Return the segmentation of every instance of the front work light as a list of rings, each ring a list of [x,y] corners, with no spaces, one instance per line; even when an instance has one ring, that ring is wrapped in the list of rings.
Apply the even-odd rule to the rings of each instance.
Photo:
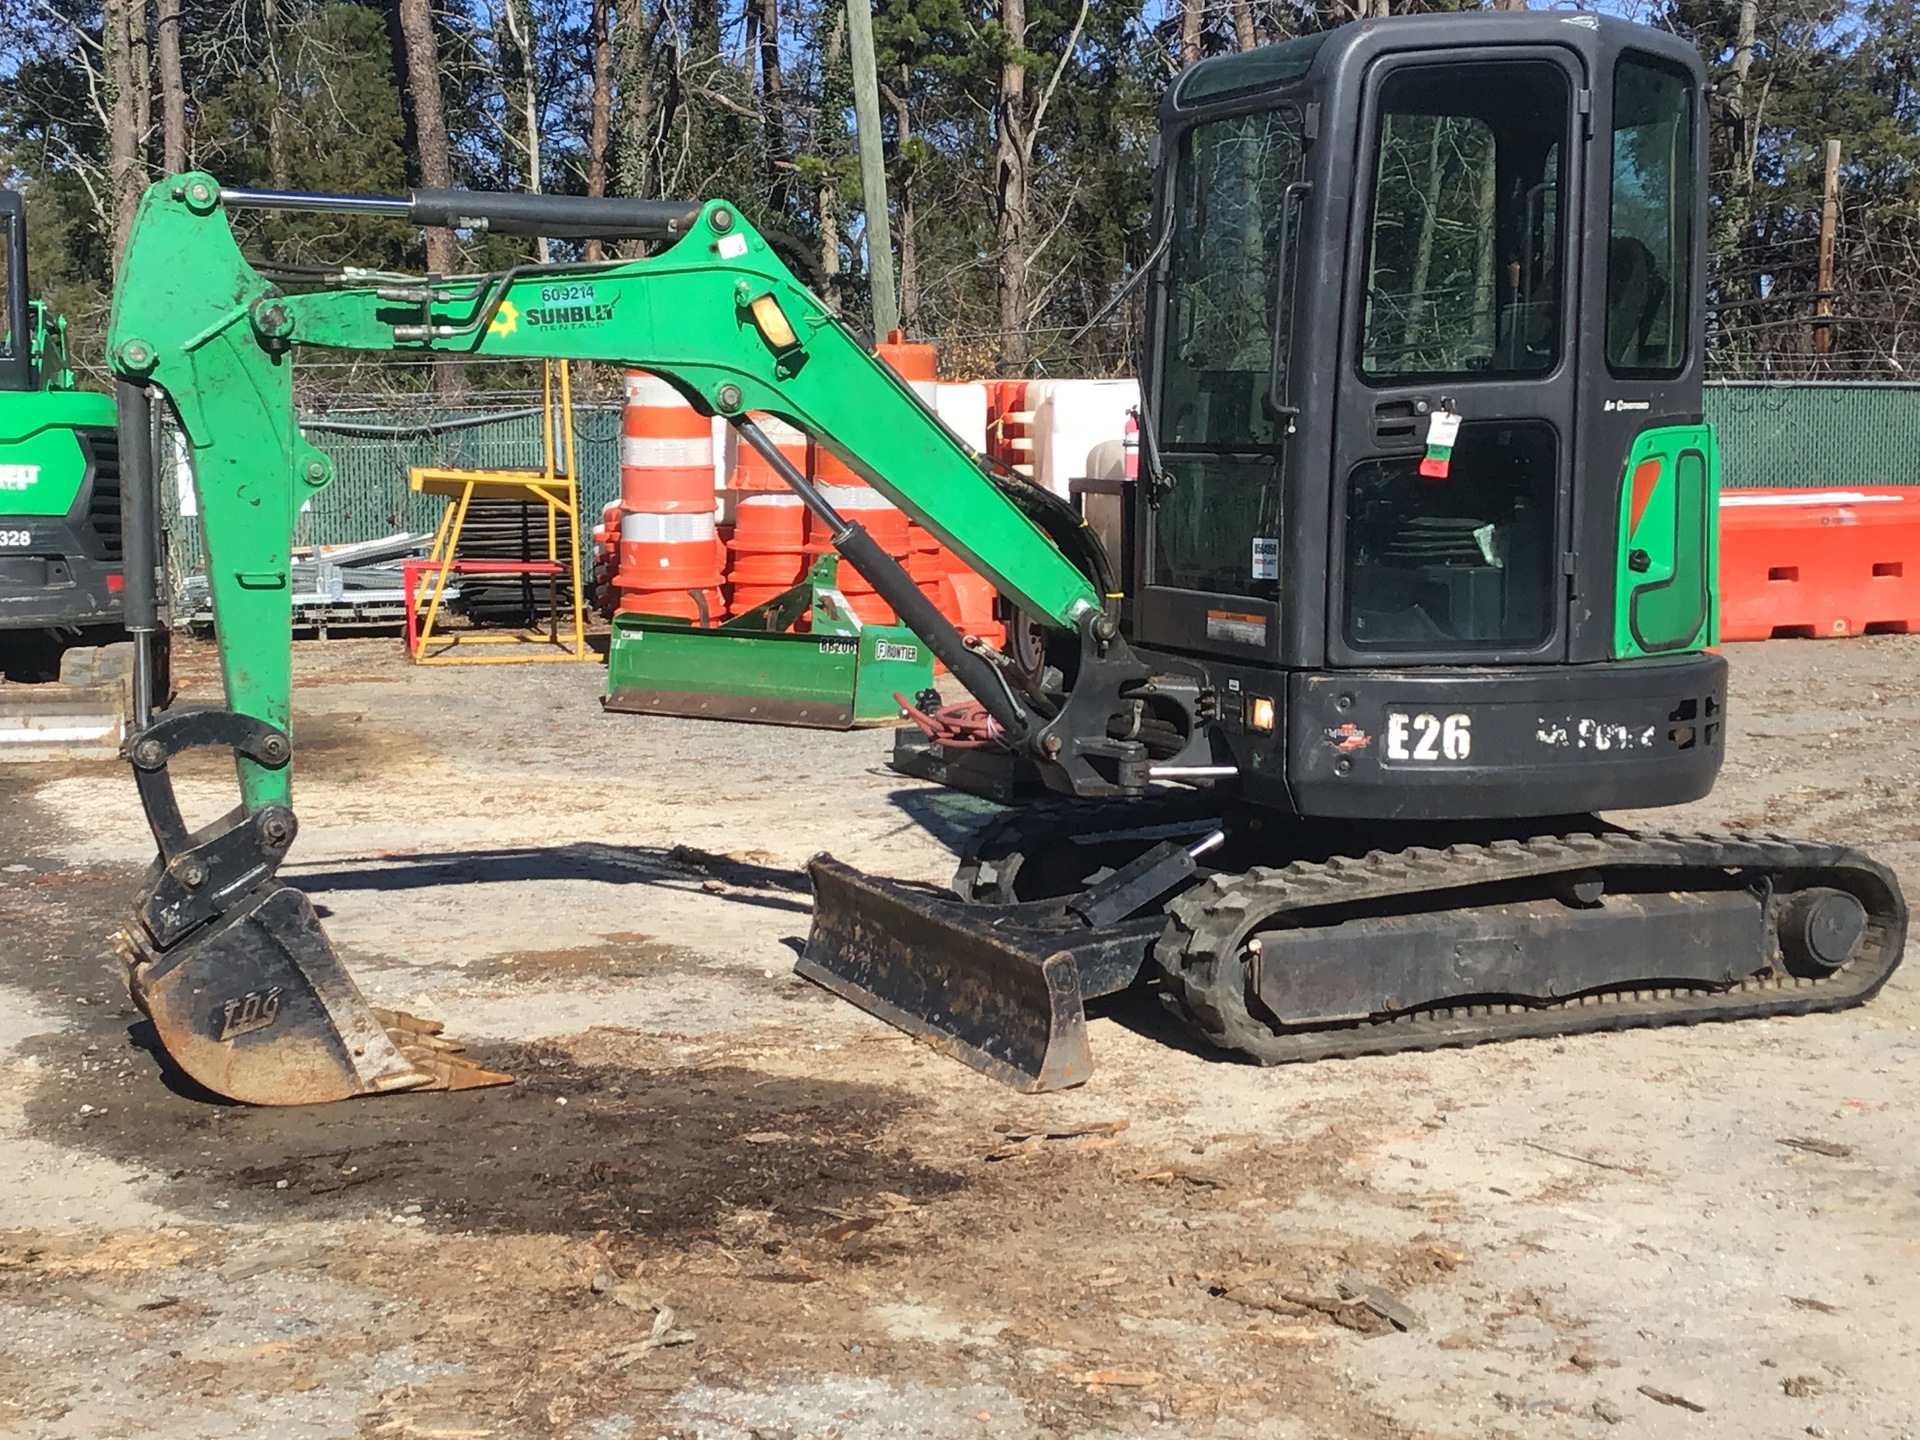
[[[796,333],[773,295],[768,294],[751,301],[750,310],[754,323],[769,346],[777,353],[798,348],[799,342]]]

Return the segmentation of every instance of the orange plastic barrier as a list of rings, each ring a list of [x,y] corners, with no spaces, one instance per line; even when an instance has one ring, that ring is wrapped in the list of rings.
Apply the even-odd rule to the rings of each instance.
[[[987,451],[992,458],[1031,475],[1033,462],[1032,413],[1026,402],[1028,381],[1016,380],[987,380],[989,407]]]
[[[935,382],[937,377],[937,347],[931,343],[905,341],[902,330],[896,329],[890,331],[886,340],[875,347],[877,357],[903,379],[909,382]]]
[[[1724,491],[1720,505],[1720,636],[1723,641],[1760,640],[1777,637],[1834,637],[1920,631],[1920,487],[1884,486],[1842,490]]]

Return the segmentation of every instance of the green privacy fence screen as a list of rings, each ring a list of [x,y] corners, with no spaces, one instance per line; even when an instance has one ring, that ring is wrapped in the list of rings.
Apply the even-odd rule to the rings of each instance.
[[[1708,385],[1704,410],[1719,434],[1725,484],[1736,489],[1920,483],[1920,385],[1729,382]],[[294,542],[302,546],[328,546],[377,539],[402,531],[433,531],[445,501],[413,494],[406,481],[409,466],[537,468],[543,463],[539,409],[521,405],[503,411],[423,420],[355,410],[310,417],[306,434],[333,458],[336,477],[304,510]],[[590,529],[619,492],[620,408],[616,405],[575,406],[574,423],[584,529]],[[197,522],[183,510],[177,481],[162,488],[168,525],[170,572],[176,583],[203,567]],[[399,434],[358,433],[382,428],[402,430]]]
[[[1705,418],[1715,426],[1722,451],[1723,484],[1732,488],[1853,487],[1867,485],[1920,485],[1920,385],[1893,383],[1795,383],[1727,382],[1706,387]]]

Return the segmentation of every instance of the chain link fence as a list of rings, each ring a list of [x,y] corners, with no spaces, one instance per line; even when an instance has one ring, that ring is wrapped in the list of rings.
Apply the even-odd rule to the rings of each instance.
[[[430,412],[407,414],[372,408],[330,407],[325,414],[302,417],[302,434],[333,460],[333,480],[303,504],[292,537],[296,554],[367,542],[402,534],[432,534],[448,501],[412,491],[407,476],[413,467],[541,470],[545,460],[541,409],[535,396],[496,398],[487,409],[450,414]],[[619,403],[593,403],[573,406],[574,451],[581,506],[580,544],[584,555],[604,507],[618,498],[622,415]],[[205,551],[183,438],[170,430],[160,447],[161,500],[170,587],[176,607],[186,600],[191,578],[206,573]],[[555,449],[564,458],[561,438],[556,434]]]
[[[303,432],[334,460],[334,480],[304,504],[293,536],[296,548],[350,545],[399,534],[433,532],[447,502],[411,491],[407,476],[411,466],[539,469],[544,461],[538,395],[490,396],[485,407],[453,413],[338,407],[302,419]],[[1715,382],[1706,387],[1705,408],[1722,446],[1724,483],[1730,488],[1920,484],[1920,384],[1840,382]],[[604,507],[619,495],[621,412],[619,402],[597,401],[573,407],[575,452],[581,498],[582,553]],[[206,570],[200,533],[182,447],[162,446],[163,504],[174,598],[180,600],[187,578]]]

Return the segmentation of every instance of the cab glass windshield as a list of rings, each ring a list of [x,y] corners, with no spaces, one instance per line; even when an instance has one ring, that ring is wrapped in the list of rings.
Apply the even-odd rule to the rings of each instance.
[[[1567,80],[1560,68],[1539,60],[1478,65],[1415,66],[1394,71],[1381,86],[1368,225],[1361,370],[1372,381],[1448,375],[1545,373],[1557,363],[1561,348],[1561,160],[1570,104]]]

